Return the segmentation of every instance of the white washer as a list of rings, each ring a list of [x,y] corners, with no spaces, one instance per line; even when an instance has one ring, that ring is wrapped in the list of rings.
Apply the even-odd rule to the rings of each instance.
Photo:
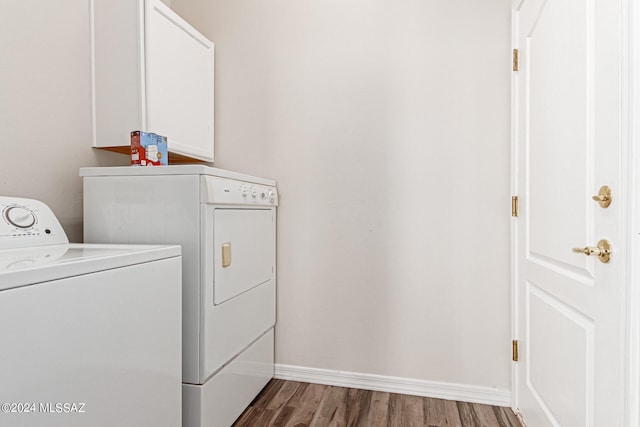
[[[84,178],[84,193],[85,241],[104,243],[166,243],[183,245],[183,427],[230,426],[273,375],[276,283],[276,210],[278,195],[274,181],[240,174],[201,165],[177,165],[161,167],[82,168],[80,173]]]
[[[84,426],[107,427],[117,426],[174,427],[181,423],[181,259],[179,246],[139,246],[70,244],[56,217],[45,203],[30,199],[0,196],[0,426]]]

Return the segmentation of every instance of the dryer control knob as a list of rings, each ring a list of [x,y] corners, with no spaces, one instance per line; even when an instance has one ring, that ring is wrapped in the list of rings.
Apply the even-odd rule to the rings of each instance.
[[[243,197],[246,197],[248,195],[249,191],[246,187],[242,186],[240,186],[240,191]]]
[[[271,189],[269,189],[268,192],[268,196],[271,198],[275,197],[276,193]]]
[[[12,225],[24,229],[32,227],[36,223],[36,218],[33,212],[25,207],[19,206],[12,206],[5,210],[4,215],[6,220]]]
[[[252,188],[251,193],[253,198],[256,198],[258,195],[258,190],[257,190],[254,188]]]

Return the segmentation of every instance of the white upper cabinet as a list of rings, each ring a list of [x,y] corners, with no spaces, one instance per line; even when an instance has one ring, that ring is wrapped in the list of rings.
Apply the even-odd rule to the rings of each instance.
[[[93,83],[92,98],[94,133],[92,146],[128,153],[131,131],[142,130],[167,136],[170,156],[179,161],[193,159],[214,162],[214,45],[159,0],[91,0],[92,12],[92,42]]]

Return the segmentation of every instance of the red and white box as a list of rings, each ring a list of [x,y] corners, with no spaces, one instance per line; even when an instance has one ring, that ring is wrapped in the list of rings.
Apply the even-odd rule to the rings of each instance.
[[[140,131],[131,131],[131,164],[135,166],[159,166],[168,165],[168,146],[166,137],[152,133]]]

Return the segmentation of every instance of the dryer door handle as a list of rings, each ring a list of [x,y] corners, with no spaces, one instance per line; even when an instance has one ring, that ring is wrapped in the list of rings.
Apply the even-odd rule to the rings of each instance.
[[[229,267],[231,264],[231,243],[227,242],[222,244],[222,267],[225,268]]]

